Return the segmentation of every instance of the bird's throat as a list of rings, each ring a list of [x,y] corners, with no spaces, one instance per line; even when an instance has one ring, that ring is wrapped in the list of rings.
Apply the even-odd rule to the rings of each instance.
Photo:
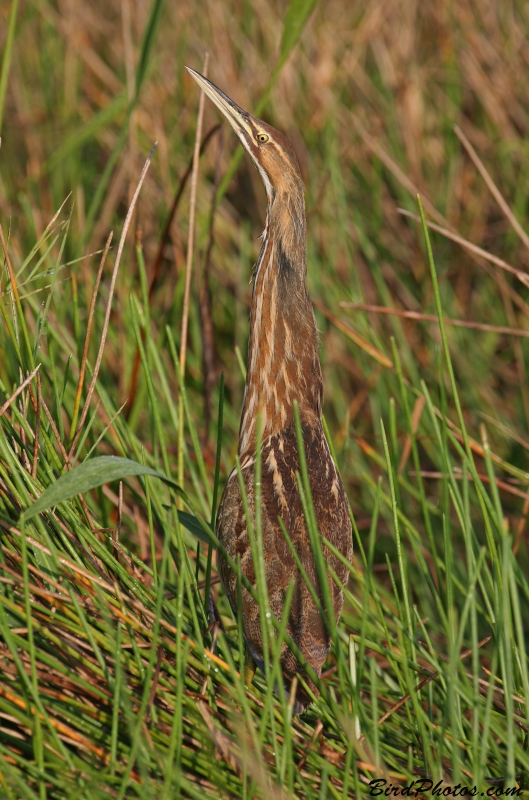
[[[322,379],[318,353],[318,337],[314,315],[305,280],[306,271],[304,242],[302,247],[293,249],[283,238],[266,236],[256,267],[250,317],[250,331],[246,383],[239,440],[239,456],[255,452],[258,413],[260,413],[263,439],[285,429],[292,422],[294,401],[298,402],[302,419],[315,426],[321,418]]]

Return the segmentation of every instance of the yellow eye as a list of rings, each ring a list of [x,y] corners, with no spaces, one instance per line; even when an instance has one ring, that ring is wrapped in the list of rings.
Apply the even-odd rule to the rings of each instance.
[[[269,138],[269,136],[268,135],[264,133],[261,133],[257,135],[257,139],[260,143],[264,143],[268,142]]]

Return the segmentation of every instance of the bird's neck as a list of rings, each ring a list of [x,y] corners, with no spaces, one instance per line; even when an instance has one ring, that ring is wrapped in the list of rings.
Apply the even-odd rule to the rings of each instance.
[[[246,382],[239,440],[239,456],[255,452],[257,418],[260,411],[263,439],[287,428],[292,421],[294,401],[298,402],[302,420],[312,425],[320,423],[323,388],[318,351],[318,335],[312,306],[306,284],[306,243],[304,207],[290,208],[274,203],[268,210],[262,248],[256,265],[250,316],[250,330]]]

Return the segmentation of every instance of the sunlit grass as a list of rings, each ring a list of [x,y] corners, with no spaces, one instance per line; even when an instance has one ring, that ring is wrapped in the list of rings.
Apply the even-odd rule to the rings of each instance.
[[[512,44],[528,35],[521,11],[490,16],[462,2],[449,20],[433,5],[415,16],[377,5],[330,3],[316,10],[288,60],[312,3],[292,3],[285,23],[272,5],[245,6],[240,20],[231,6],[175,7],[147,3],[135,21],[127,15],[128,3],[96,6],[107,27],[103,36],[87,5],[79,4],[77,19],[40,2],[17,13],[4,34],[9,47],[0,82],[0,106],[4,84],[0,218],[5,244],[0,285],[0,735],[2,796],[17,798],[359,797],[374,777],[400,787],[425,778],[479,789],[527,787],[529,730],[527,493],[528,403],[526,372],[527,282],[490,259],[488,250],[524,274],[529,257],[509,215],[527,226],[523,125],[527,124],[527,88],[508,77],[520,73],[523,58]],[[319,324],[325,384],[325,424],[352,506],[355,550],[343,613],[321,681],[320,696],[301,717],[294,717],[278,670],[282,623],[266,616],[266,588],[259,579],[255,588],[271,648],[268,677],[258,673],[250,690],[244,686],[243,637],[218,581],[214,558],[216,505],[235,458],[247,333],[248,281],[263,209],[258,181],[226,132],[212,134],[201,160],[197,198],[197,235],[185,380],[179,371],[187,214],[185,172],[191,159],[198,95],[184,77],[183,63],[199,67],[207,42],[211,78],[242,104],[247,101],[294,140],[307,184],[308,278]],[[139,197],[109,305],[109,288],[128,207],[153,140],[160,142]],[[503,211],[452,129],[455,121],[466,131],[508,203]],[[302,463],[299,480],[323,589],[328,581]],[[484,248],[480,255],[426,230],[428,219]],[[436,323],[376,313],[376,306],[434,314]],[[444,325],[442,317],[510,328],[514,334]],[[93,395],[83,416],[107,316],[108,330]],[[116,234],[97,290],[95,278],[110,229]],[[184,453],[183,487],[176,486],[179,431]],[[164,226],[168,229],[156,277],[153,268]],[[83,50],[65,30],[88,31]],[[221,626],[210,624],[209,586]],[[217,120],[206,108],[205,135]],[[12,402],[13,393],[38,366],[38,370]],[[80,481],[69,492],[60,475]],[[344,301],[369,307],[363,311],[338,305]],[[175,196],[175,220],[165,226]],[[254,533],[258,561],[259,518]]]

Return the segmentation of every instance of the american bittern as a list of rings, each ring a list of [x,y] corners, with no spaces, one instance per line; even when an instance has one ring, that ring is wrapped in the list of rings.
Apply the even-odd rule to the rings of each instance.
[[[321,419],[323,390],[316,323],[306,284],[306,224],[303,183],[297,159],[288,140],[272,127],[243,110],[207,79],[188,67],[195,80],[225,116],[258,169],[265,186],[268,202],[261,250],[254,271],[246,381],[239,436],[238,453],[251,517],[255,518],[254,466],[257,456],[262,458],[261,497],[262,535],[266,579],[271,612],[281,620],[287,591],[292,579],[294,586],[287,627],[288,634],[319,677],[331,644],[328,627],[292,555],[277,518],[282,519],[306,573],[321,601],[322,593],[295,476],[300,466],[295,430],[294,401],[298,403],[311,490],[318,529],[349,562],[352,557],[352,532],[347,498],[325,438]],[[236,470],[229,477],[218,510],[217,537],[235,563],[240,557],[241,571],[254,587],[257,579]],[[263,638],[258,605],[246,589],[241,589],[243,631],[247,647],[255,663],[263,670]],[[318,691],[286,644],[281,648],[281,666],[287,690],[296,674],[300,674],[316,695]],[[238,579],[219,552],[220,576],[235,616],[238,612]],[[346,582],[349,570],[323,545],[323,555],[342,583]],[[343,593],[334,581],[329,581],[335,618],[339,618],[343,603]],[[300,687],[294,712],[299,713],[310,701],[310,695]],[[257,418],[260,411],[262,428],[261,454],[256,453]]]

